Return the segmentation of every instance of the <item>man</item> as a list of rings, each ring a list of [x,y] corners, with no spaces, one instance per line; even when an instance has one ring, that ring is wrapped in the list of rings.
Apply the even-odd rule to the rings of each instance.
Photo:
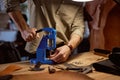
[[[6,12],[7,11],[9,15],[15,23],[21,33],[22,36],[25,41],[29,41],[28,42],[25,49],[30,52],[34,52],[39,44],[40,40],[42,37],[43,33],[39,33],[40,38],[37,38],[38,36],[35,31],[38,29],[40,29],[46,27],[51,27],[56,29],[57,31],[57,45],[63,42],[66,43],[62,46],[58,47],[53,55],[52,54],[50,59],[58,63],[66,61],[71,54],[73,50],[77,47],[82,40],[83,36],[84,28],[83,11],[83,7],[82,3],[73,2],[69,0],[28,0],[28,6],[30,18],[30,24],[28,25],[25,21],[22,15],[21,16],[20,6],[19,6],[21,2],[23,2],[26,0],[6,0],[5,4],[6,8]]]

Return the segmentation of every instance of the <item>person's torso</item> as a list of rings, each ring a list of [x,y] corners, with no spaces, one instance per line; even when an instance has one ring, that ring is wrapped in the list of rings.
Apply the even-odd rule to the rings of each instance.
[[[33,0],[33,3],[32,0],[29,0],[30,5],[29,3],[30,17],[30,25],[32,26],[36,26],[37,28],[38,29],[46,27],[51,27],[56,29],[57,31],[57,38],[58,42],[57,40],[58,43],[62,41],[65,42],[67,42],[70,37],[70,30],[72,26],[72,24],[77,12],[79,9],[80,3],[76,3],[66,0]]]

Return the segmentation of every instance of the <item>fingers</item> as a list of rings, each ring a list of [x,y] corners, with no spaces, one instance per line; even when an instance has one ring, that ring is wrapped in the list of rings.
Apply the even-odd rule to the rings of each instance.
[[[61,56],[60,58],[56,58],[55,62],[60,63],[64,62],[63,58]]]
[[[27,34],[25,39],[26,41],[30,41],[34,39],[34,37],[30,32],[28,35]]]
[[[56,62],[57,63],[65,62],[68,58],[71,53],[71,51],[68,46],[64,45],[60,47],[55,50],[54,54],[50,56],[50,59]]]
[[[67,59],[66,53],[64,52],[59,49],[57,49],[54,54],[50,56],[50,59],[58,63],[60,63],[66,61]]]
[[[62,54],[60,53],[56,53],[53,55],[52,56],[50,59],[58,63],[63,62],[64,59]]]
[[[60,52],[56,49],[54,53],[55,54],[50,55],[50,58],[54,57]]]
[[[36,33],[36,29],[34,28],[30,28],[28,29],[21,32],[21,33],[24,40],[29,42],[30,41],[35,40],[33,39],[39,38],[39,34]]]
[[[28,37],[28,41],[32,41],[32,40],[36,39],[36,34],[37,36],[36,31],[36,30],[37,29],[34,28],[30,29]]]

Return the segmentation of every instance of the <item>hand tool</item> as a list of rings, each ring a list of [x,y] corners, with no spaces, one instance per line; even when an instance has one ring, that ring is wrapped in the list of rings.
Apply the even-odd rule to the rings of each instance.
[[[30,62],[34,64],[38,63],[39,62],[43,64],[52,64],[55,62],[51,60],[50,60],[48,55],[47,54],[51,55],[50,54],[50,51],[53,51],[56,47],[56,30],[52,28],[44,28],[42,29],[41,29],[37,31],[36,32],[36,33],[44,31],[48,33],[47,34],[43,36],[42,40],[41,40],[39,45],[36,51],[36,59],[31,59]],[[48,50],[48,54],[47,52]]]

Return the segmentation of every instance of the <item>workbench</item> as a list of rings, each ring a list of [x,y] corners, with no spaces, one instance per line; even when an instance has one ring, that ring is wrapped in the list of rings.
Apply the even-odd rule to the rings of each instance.
[[[94,52],[92,51],[90,52],[86,52],[78,54],[72,57],[66,62],[64,63],[70,63],[74,64],[78,66],[86,66],[91,64],[95,62],[97,62],[108,58],[106,57],[94,54]],[[30,67],[34,65],[29,63],[31,62],[27,61],[20,61],[22,62],[18,62],[6,64],[1,64],[0,67],[0,71],[4,70],[7,66],[12,65],[17,65],[22,67],[22,69],[12,72],[13,75],[28,74],[38,73],[41,71],[29,71]],[[95,71],[94,67],[93,70],[93,71],[89,73],[85,74],[88,76],[94,79],[95,80],[120,80],[120,76],[115,75],[101,72]],[[46,67],[46,68],[50,65],[41,65],[42,67]],[[59,65],[63,65],[61,64],[56,64]],[[45,71],[47,71],[46,69]]]

